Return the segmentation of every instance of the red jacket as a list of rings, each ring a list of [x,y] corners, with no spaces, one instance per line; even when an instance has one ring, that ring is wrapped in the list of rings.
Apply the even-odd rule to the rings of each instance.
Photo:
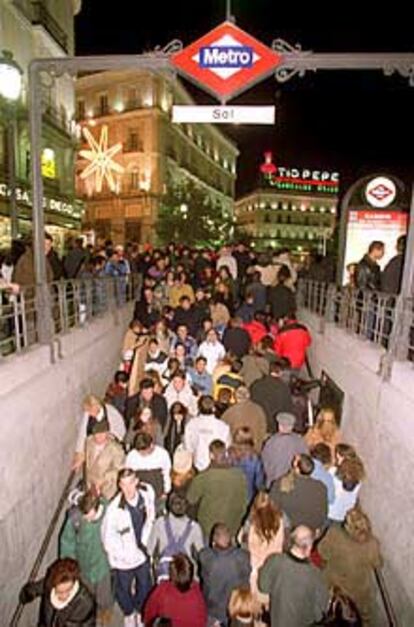
[[[261,323],[255,320],[251,321],[253,322],[243,324],[243,327],[249,334],[253,345],[258,344],[262,339],[268,335],[268,332],[265,326]]]
[[[309,332],[306,327],[295,320],[290,320],[279,330],[274,343],[274,351],[281,357],[289,358],[292,368],[299,369],[304,365],[306,356],[306,350],[311,344],[311,337]]]
[[[165,581],[154,588],[145,605],[144,612],[144,623],[145,627],[151,626],[155,618],[162,617],[171,619],[173,627],[206,627],[207,623],[207,609],[199,584],[195,582],[193,582],[189,591],[184,593],[180,592],[171,582]]]

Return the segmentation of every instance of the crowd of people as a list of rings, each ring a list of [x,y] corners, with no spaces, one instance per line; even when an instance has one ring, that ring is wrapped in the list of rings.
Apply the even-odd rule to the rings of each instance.
[[[297,394],[298,383],[306,374],[306,352],[311,343],[310,332],[296,317],[296,271],[286,250],[273,259],[257,257],[242,244],[224,247],[218,254],[175,246],[136,255],[134,270],[142,274],[142,291],[121,348],[119,366],[102,399],[92,394],[85,398],[72,467],[81,477],[71,501],[60,536],[59,555],[43,580],[26,583],[19,596],[24,604],[41,596],[39,625],[43,627],[111,625],[115,601],[124,615],[125,627],[170,625],[180,627],[258,626],[289,627],[370,625],[372,606],[372,570],[381,564],[380,550],[369,521],[357,498],[366,472],[355,447],[343,441],[335,408],[321,406],[313,425]]]

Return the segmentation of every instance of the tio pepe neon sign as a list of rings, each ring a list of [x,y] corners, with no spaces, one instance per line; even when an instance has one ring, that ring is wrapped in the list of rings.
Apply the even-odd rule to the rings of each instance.
[[[290,168],[282,166],[276,166],[273,161],[273,156],[271,151],[265,153],[265,160],[260,169],[268,185],[284,191],[295,191],[319,193],[337,195],[339,191],[339,181],[340,177],[338,172],[332,172],[324,170],[317,170],[294,168]]]

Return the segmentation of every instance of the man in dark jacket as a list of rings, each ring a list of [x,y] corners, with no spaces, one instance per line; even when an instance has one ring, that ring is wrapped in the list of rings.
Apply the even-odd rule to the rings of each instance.
[[[179,299],[179,306],[175,311],[173,325],[174,330],[177,330],[179,326],[185,325],[189,332],[190,336],[196,337],[199,327],[199,314],[194,305],[192,305],[189,297],[184,295]]]
[[[239,318],[234,318],[229,325],[231,325],[224,333],[222,341],[227,353],[230,353],[240,359],[248,353],[251,345],[251,341],[249,333],[242,327],[243,321]]]
[[[355,273],[355,277],[356,287],[363,289],[377,290],[381,290],[381,270],[378,262],[383,258],[385,250],[385,246],[383,242],[379,241],[374,241],[369,245],[368,252],[357,265]]]
[[[244,549],[232,546],[231,533],[225,525],[219,523],[214,526],[212,537],[212,546],[201,551],[199,556],[203,594],[206,601],[210,622],[218,621],[222,625],[226,625],[228,620],[227,609],[231,593],[236,588],[242,586],[249,586],[249,579],[251,570],[249,553]]]
[[[384,269],[381,279],[381,289],[385,292],[393,294],[398,294],[400,290],[403,270],[405,248],[406,246],[406,236],[403,235],[398,238],[396,247],[397,253],[388,263]]]
[[[139,301],[136,302],[134,312],[134,319],[138,320],[146,329],[150,329],[154,325],[157,323],[160,318],[160,313],[154,306],[153,302],[154,298],[153,290],[150,288],[145,288],[143,294],[143,298]]]
[[[294,292],[286,284],[291,278],[291,274],[288,267],[283,264],[278,273],[278,284],[275,286],[271,286],[268,291],[268,303],[270,306],[272,316],[276,321],[285,317],[288,313],[296,308],[296,302]]]
[[[285,412],[292,413],[294,409],[290,390],[288,386],[282,379],[283,366],[279,360],[270,365],[270,374],[263,377],[257,380],[250,387],[251,399],[262,407],[266,415],[267,421],[267,429],[268,433],[275,433],[276,429],[275,417],[278,413]]]
[[[81,267],[86,258],[86,252],[83,247],[83,242],[82,238],[77,238],[75,241],[74,246],[70,249],[63,262],[65,274],[68,279],[74,279],[78,277]]]
[[[152,411],[153,415],[160,423],[163,430],[167,424],[168,414],[168,410],[166,400],[162,395],[155,393],[154,384],[153,380],[148,377],[141,380],[139,387],[139,393],[128,398],[127,402],[126,415],[127,422],[129,425],[130,420],[134,418],[137,412],[145,407],[149,407]]]
[[[321,481],[311,478],[314,467],[314,463],[310,455],[303,454],[295,456],[292,465],[292,476],[285,476],[273,483],[270,490],[270,496],[272,500],[287,516],[290,522],[290,528],[293,529],[300,524],[306,525],[314,532],[321,533],[326,525],[328,510],[327,488]]]

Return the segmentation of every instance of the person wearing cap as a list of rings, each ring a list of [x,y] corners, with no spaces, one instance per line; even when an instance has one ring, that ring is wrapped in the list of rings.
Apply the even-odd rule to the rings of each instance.
[[[87,489],[90,490],[94,489],[98,494],[108,501],[112,499],[117,490],[117,479],[118,473],[125,459],[125,454],[121,445],[110,432],[108,420],[105,418],[99,421],[96,421],[92,428],[92,434],[86,439],[85,458],[85,476]]]
[[[278,432],[269,438],[264,446],[262,453],[262,458],[266,479],[266,485],[269,489],[273,481],[276,481],[289,471],[295,455],[305,454],[309,453],[307,445],[301,436],[293,432],[296,419],[292,413],[282,412],[277,414],[276,419],[278,426]]]
[[[126,433],[125,423],[123,417],[115,407],[108,403],[104,403],[94,395],[90,394],[84,399],[83,406],[84,413],[82,419],[79,429],[74,458],[72,466],[73,470],[80,470],[85,460],[85,449],[87,437],[91,435],[95,423],[105,419],[109,424],[110,433],[120,442],[124,440]]]
[[[295,529],[291,535],[290,549],[287,553],[271,555],[259,571],[258,584],[259,591],[270,596],[270,605],[271,625],[285,627],[300,627],[307,625],[320,624],[325,614],[329,600],[329,590],[323,579],[322,574],[310,561],[314,538],[312,530],[302,524]]]
[[[269,374],[257,380],[250,386],[251,398],[262,407],[266,415],[268,433],[275,433],[276,429],[275,417],[278,413],[283,412],[293,413],[294,409],[291,392],[288,385],[283,379],[283,373],[286,368],[286,363],[279,359],[270,365]]]
[[[266,437],[266,417],[262,408],[256,403],[251,400],[249,391],[247,387],[241,386],[236,390],[235,395],[236,403],[227,409],[222,416],[221,420],[227,424],[230,428],[232,436],[235,432],[241,428],[249,428],[252,434],[254,440],[255,452],[260,453],[262,449],[263,443]]]

